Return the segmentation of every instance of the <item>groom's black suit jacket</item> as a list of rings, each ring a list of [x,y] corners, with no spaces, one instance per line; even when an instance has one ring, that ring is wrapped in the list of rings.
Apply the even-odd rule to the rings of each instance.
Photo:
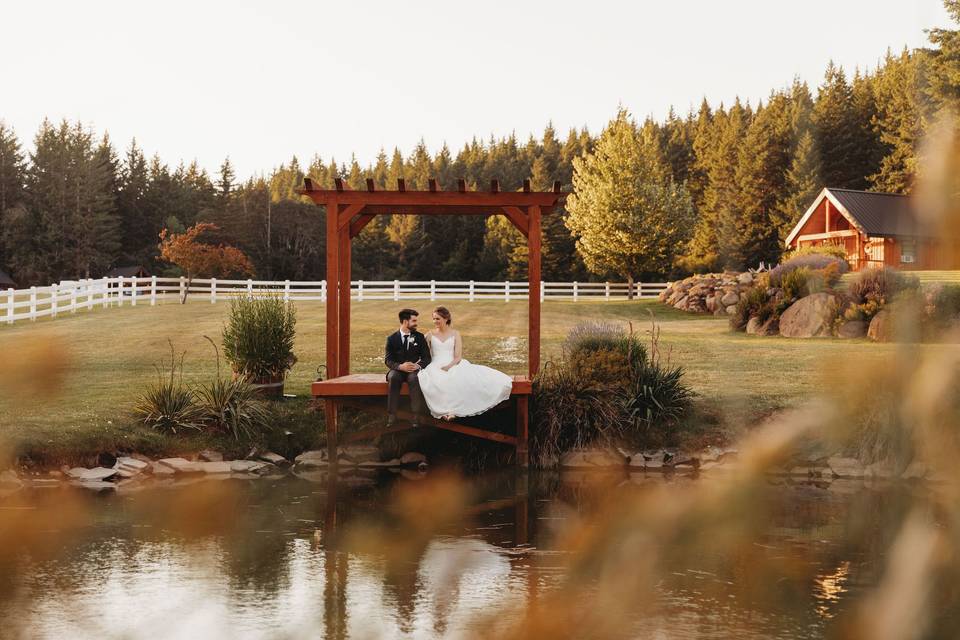
[[[400,331],[396,331],[387,337],[385,348],[385,364],[389,369],[394,370],[398,368],[400,364],[407,362],[418,363],[422,369],[431,363],[431,357],[424,335],[417,331],[412,331],[408,340],[408,345],[405,350]]]

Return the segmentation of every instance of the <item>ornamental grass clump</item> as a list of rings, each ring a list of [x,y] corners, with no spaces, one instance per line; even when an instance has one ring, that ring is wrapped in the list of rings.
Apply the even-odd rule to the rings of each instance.
[[[239,377],[229,380],[222,378],[220,374],[220,358],[219,351],[210,337],[204,336],[212,345],[217,355],[217,378],[208,384],[197,387],[194,392],[200,411],[201,421],[212,430],[230,434],[237,440],[252,440],[270,427],[271,415],[267,403],[261,400],[257,390],[245,378]]]
[[[799,255],[784,262],[773,269],[769,273],[769,283],[771,287],[779,288],[783,286],[783,279],[789,274],[799,269],[806,269],[810,272],[818,272],[824,281],[824,288],[835,286],[841,275],[849,271],[849,265],[846,260],[832,255],[817,253],[815,254]]]
[[[203,412],[195,402],[193,392],[183,383],[182,376],[184,353],[177,359],[172,344],[168,341],[171,350],[169,370],[165,373],[157,366],[158,382],[139,399],[134,408],[134,414],[146,425],[156,430],[173,433],[186,430],[201,430],[203,426]]]
[[[534,464],[548,466],[567,450],[593,445],[607,446],[647,439],[658,429],[663,430],[676,424],[684,414],[691,398],[691,392],[683,382],[683,369],[661,362],[658,349],[659,329],[654,325],[649,349],[634,331],[612,323],[591,322],[576,326],[568,336],[559,361],[548,363],[534,381],[532,438],[531,447]],[[656,433],[656,441],[662,441],[663,433]]]
[[[224,355],[236,375],[253,382],[282,380],[296,362],[296,357],[293,350],[295,333],[296,313],[294,306],[277,296],[245,296],[231,300],[228,320],[223,330],[223,341]]]

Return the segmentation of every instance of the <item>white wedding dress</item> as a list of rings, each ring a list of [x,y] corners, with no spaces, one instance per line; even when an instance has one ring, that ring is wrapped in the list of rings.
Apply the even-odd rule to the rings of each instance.
[[[487,366],[473,364],[464,359],[447,371],[441,369],[453,360],[456,338],[452,335],[444,342],[432,334],[429,338],[431,350],[431,363],[418,374],[419,384],[431,414],[438,418],[446,415],[463,416],[478,415],[494,407],[509,398],[512,390],[512,377]]]

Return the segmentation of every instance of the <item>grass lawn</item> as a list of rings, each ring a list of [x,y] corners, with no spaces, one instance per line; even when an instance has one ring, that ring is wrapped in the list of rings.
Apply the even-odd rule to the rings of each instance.
[[[159,452],[184,447],[183,443],[134,426],[131,410],[139,394],[157,378],[155,366],[169,357],[169,339],[177,353],[185,352],[184,378],[194,382],[214,376],[217,359],[204,334],[218,343],[228,304],[197,299],[182,306],[174,303],[81,311],[76,314],[0,327],[0,372],[0,426],[0,438],[20,452],[42,452],[49,458],[124,446]],[[880,366],[894,347],[857,341],[757,338],[729,332],[726,319],[690,315],[649,300],[600,302],[546,301],[543,307],[543,362],[557,355],[568,329],[585,320],[632,322],[636,331],[648,331],[653,312],[661,328],[660,348],[663,356],[686,368],[688,384],[699,394],[698,406],[717,417],[731,435],[772,410],[796,405],[830,382],[831,363],[856,361],[865,367]],[[522,301],[450,301],[455,326],[465,335],[465,358],[513,373],[526,372],[526,304]],[[388,301],[353,302],[352,364],[355,372],[383,372],[382,347],[386,335],[394,329],[399,303]],[[297,363],[288,381],[287,392],[307,396],[318,365],[324,362],[324,308],[321,302],[298,303]],[[64,375],[60,384],[31,354],[62,354]],[[38,393],[10,392],[10,381],[37,383]],[[408,303],[425,313],[433,307],[428,300]]]

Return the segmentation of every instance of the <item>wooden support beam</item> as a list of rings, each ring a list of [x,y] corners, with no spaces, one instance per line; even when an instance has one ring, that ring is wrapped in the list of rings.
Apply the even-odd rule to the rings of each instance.
[[[351,279],[351,242],[349,234],[349,227],[341,227],[339,234],[339,288],[338,299],[339,303],[338,334],[339,339],[338,354],[338,375],[342,376],[350,374],[350,337]]]
[[[405,186],[405,182],[404,178],[397,178],[397,191],[402,193],[406,191]]]
[[[375,190],[375,184],[373,179],[371,178],[367,178],[366,181],[367,192],[374,192]]]
[[[528,208],[528,276],[529,306],[528,319],[529,375],[532,380],[539,370],[540,356],[540,329],[541,313],[540,293],[541,271],[541,212],[539,207],[535,205]]]
[[[436,178],[428,178],[428,187],[429,191],[434,193],[438,191],[438,183]]]
[[[529,227],[527,214],[517,207],[507,206],[503,208],[504,214],[517,229],[527,238]]]
[[[369,222],[373,220],[375,216],[372,214],[365,214],[360,216],[350,224],[350,237],[352,238],[357,236]]]
[[[528,444],[529,436],[528,432],[529,424],[529,411],[528,396],[517,396],[516,401],[517,406],[516,413],[516,454],[518,467],[527,467],[529,463],[529,455]]]
[[[336,190],[342,192],[344,189],[344,184],[342,178],[335,178],[334,181]]]
[[[340,210],[338,217],[338,230],[343,230],[349,226],[354,216],[358,214],[363,210],[365,205],[361,204],[351,204]]]
[[[395,413],[398,419],[410,423],[416,418],[420,426],[430,426],[478,438],[516,446],[518,441],[516,437],[495,431],[490,431],[476,427],[440,420],[428,415],[417,415],[405,410],[399,410]],[[413,428],[408,424],[406,427],[389,429],[377,427],[356,432],[344,436],[344,438],[352,440],[370,438],[390,432]],[[386,412],[386,408],[382,404],[374,405],[367,404],[359,401],[344,398],[338,400],[342,405],[380,413]]]
[[[557,194],[561,193],[561,182],[559,181],[554,181],[553,186],[553,192]]]
[[[339,376],[338,363],[338,325],[339,311],[338,300],[339,248],[339,234],[338,225],[339,205],[335,200],[327,203],[326,236],[327,251],[326,260],[326,352],[327,378],[334,378]]]
[[[335,400],[328,399],[324,399],[324,413],[327,441],[328,460],[335,461],[337,457],[338,423],[338,408]]]
[[[318,188],[315,185],[313,180],[309,177],[304,177],[304,191],[312,191]]]
[[[530,193],[531,191],[531,184],[529,179],[524,179],[523,182],[523,186],[522,188],[524,193]]]
[[[465,193],[466,191],[466,183],[464,178],[459,178],[457,181],[457,189],[459,193]]]
[[[500,191],[500,187],[499,180],[493,178],[490,182],[490,192],[493,193],[499,193]]]

